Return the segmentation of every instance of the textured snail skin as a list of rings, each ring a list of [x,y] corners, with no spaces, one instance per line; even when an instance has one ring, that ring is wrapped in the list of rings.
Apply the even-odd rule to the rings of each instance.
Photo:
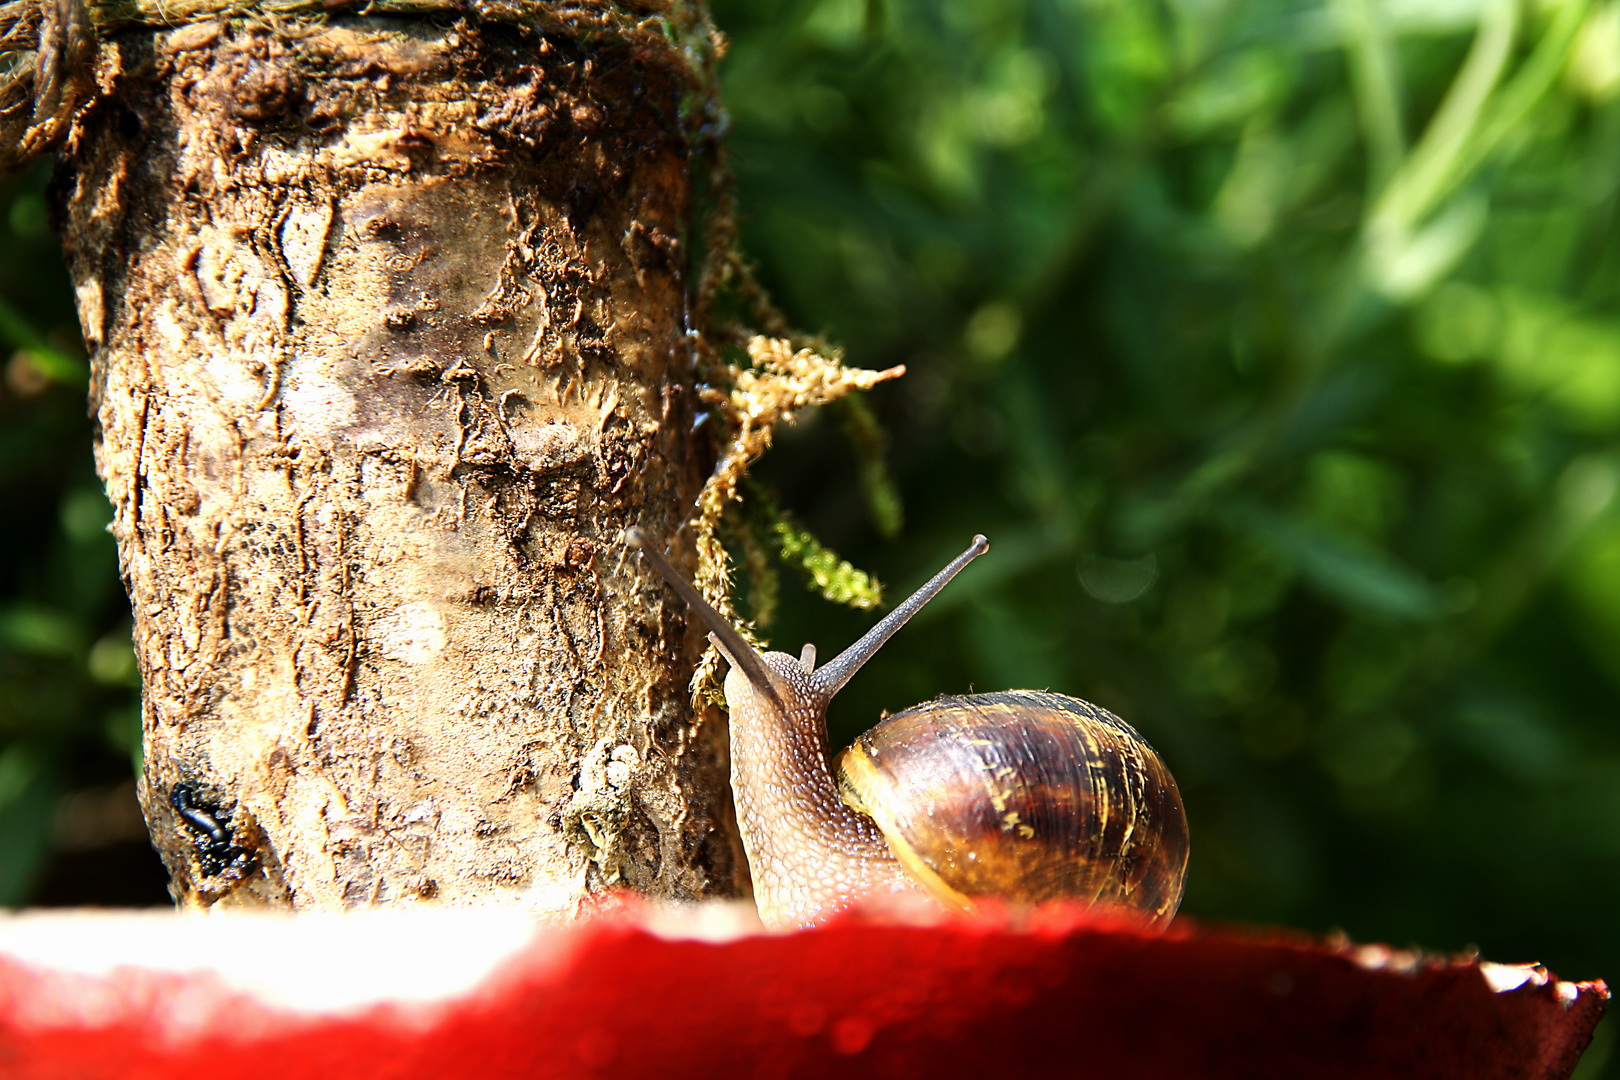
[[[774,651],[760,657],[787,687],[785,711],[759,693],[738,666],[733,665],[724,683],[730,714],[733,794],[760,918],[769,929],[812,926],[860,902],[898,893],[921,893],[922,887],[904,868],[873,821],[841,802],[829,768],[824,721],[825,705],[797,658]]]

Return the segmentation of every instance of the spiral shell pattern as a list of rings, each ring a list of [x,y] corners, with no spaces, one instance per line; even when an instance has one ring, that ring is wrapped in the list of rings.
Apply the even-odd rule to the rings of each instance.
[[[943,697],[893,715],[859,738],[838,760],[840,793],[846,802],[874,819],[898,856],[943,899],[963,906],[979,896],[998,896],[1018,903],[1061,899],[1133,909],[1160,926],[1172,918],[1183,896],[1189,836],[1181,798],[1172,776],[1152,747],[1131,727],[1106,710],[1077,699],[1045,692],[1010,691],[961,697]]]

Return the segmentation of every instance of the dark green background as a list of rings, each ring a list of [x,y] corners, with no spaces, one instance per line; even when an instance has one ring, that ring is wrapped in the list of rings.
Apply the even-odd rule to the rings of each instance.
[[[715,0],[733,47],[724,65],[745,247],[794,323],[843,343],[858,366],[908,365],[910,375],[873,393],[906,523],[887,539],[862,496],[858,457],[834,412],[803,418],[758,470],[782,503],[839,553],[898,587],[913,586],[982,530],[993,548],[848,688],[834,707],[835,742],[879,715],[941,692],[1047,686],[1110,706],[1157,744],[1181,782],[1193,834],[1187,913],[1346,931],[1355,938],[1548,963],[1563,977],[1620,976],[1620,87],[1620,7],[1567,0],[1330,0],[1326,5],[1190,0]],[[0,297],[20,315],[0,408],[0,693],[0,900],[71,898],[67,854],[49,853],[57,795],[127,775],[132,712],[127,618],[91,466],[69,293],[43,216],[42,173],[6,183]],[[827,654],[857,636],[870,617],[829,606],[789,583],[771,637],[790,650],[811,639]],[[1611,1021],[1580,1074],[1620,1076]],[[46,386],[30,329],[62,352]]]

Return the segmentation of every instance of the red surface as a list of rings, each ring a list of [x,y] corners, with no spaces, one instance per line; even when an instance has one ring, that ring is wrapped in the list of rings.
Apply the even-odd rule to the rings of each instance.
[[[1162,937],[1086,924],[1015,933],[984,925],[913,927],[850,922],[796,935],[748,937],[718,944],[658,939],[621,918],[543,934],[478,992],[439,1006],[377,1007],[347,1018],[278,1012],[200,977],[131,970],[100,979],[42,971],[0,957],[0,1075],[10,1080],[102,1080],[462,1078],[689,1077],[983,1078],[988,1077],[1404,1077],[1566,1077],[1590,1037],[1607,995],[1601,984],[1530,984],[1498,994],[1475,964],[1442,960],[1368,967],[1377,950],[1335,949],[1294,937],[1196,930],[1180,924]]]

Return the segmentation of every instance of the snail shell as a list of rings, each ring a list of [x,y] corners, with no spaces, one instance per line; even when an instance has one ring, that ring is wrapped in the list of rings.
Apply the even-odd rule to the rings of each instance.
[[[711,639],[731,664],[724,687],[730,713],[733,791],[761,918],[769,928],[811,926],[866,901],[922,891],[949,907],[967,909],[985,895],[1016,903],[1060,900],[1127,909],[1162,927],[1173,916],[1182,895],[1188,852],[1187,826],[1177,786],[1157,754],[1133,729],[1108,712],[1080,700],[1045,692],[1020,691],[937,699],[886,719],[838,757],[836,782],[828,766],[825,715],[830,700],[885,642],[972,560],[989,549],[985,536],[975,536],[970,547],[836,657],[818,668],[813,645],[796,658],[781,652],[758,653],[654,548],[645,533],[631,528],[626,535],[711,630]]]
[[[973,897],[996,896],[1024,903],[1060,899],[1133,908],[1158,925],[1169,921],[1182,897],[1189,846],[1185,814],[1177,785],[1156,752],[1134,729],[1104,709],[1064,695],[1025,690],[936,699],[895,714],[864,734],[837,758],[839,793],[844,802],[875,820],[896,855],[931,892],[953,906],[967,907]]]

